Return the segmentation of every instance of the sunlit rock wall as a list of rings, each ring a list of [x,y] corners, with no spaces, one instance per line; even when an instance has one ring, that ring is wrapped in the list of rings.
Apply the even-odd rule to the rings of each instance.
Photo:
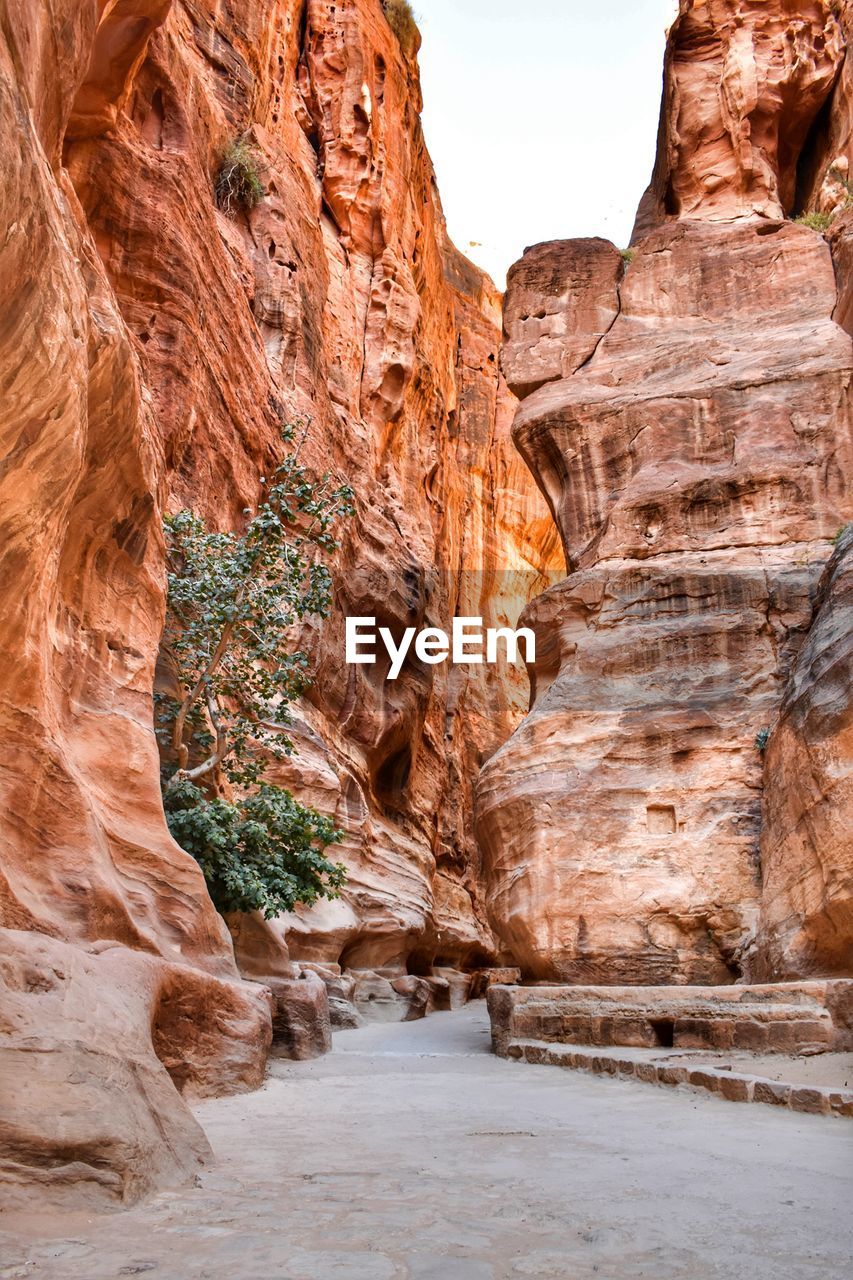
[[[658,164],[621,280],[616,249],[596,240],[537,246],[511,271],[505,309],[504,368],[523,402],[514,424],[515,441],[546,496],[562,534],[570,576],[533,603],[525,618],[539,634],[532,715],[484,768],[479,787],[479,830],[485,846],[489,919],[530,977],[605,983],[711,983],[735,980],[751,967],[762,898],[762,786],[777,756],[760,750],[775,722],[797,651],[810,624],[817,585],[838,528],[851,517],[850,338],[833,320],[838,298],[829,246],[817,231],[788,222],[813,129],[833,90],[845,45],[840,26],[829,5],[685,3],[669,36]],[[774,917],[785,915],[785,874],[776,867]],[[776,863],[786,857],[766,833]]]
[[[471,781],[481,761],[509,733],[527,704],[523,670],[497,683],[410,663],[396,682],[387,682],[387,666],[345,667],[343,615],[374,616],[399,635],[406,626],[446,625],[462,607],[478,614],[515,613],[547,582],[541,571],[560,561],[547,510],[510,445],[511,401],[498,368],[499,299],[489,281],[449,245],[421,128],[417,65],[402,51],[376,0],[347,5],[249,0],[236,15],[214,3],[175,4],[148,46],[117,120],[95,129],[94,87],[86,86],[86,111],[66,148],[67,162],[124,317],[133,332],[163,451],[169,505],[188,504],[220,524],[236,521],[274,455],[281,418],[310,417],[312,458],[353,483],[359,499],[338,563],[336,616],[304,638],[313,655],[315,683],[295,731],[299,754],[279,778],[335,818],[347,830],[342,855],[350,874],[342,900],[291,919],[287,936],[292,957],[364,967],[480,962],[495,953],[478,889],[478,861],[471,829]],[[211,201],[212,182],[225,145],[245,134],[256,148],[266,197],[251,213],[225,217]]]
[[[199,869],[169,838],[160,805],[157,754],[151,731],[151,686],[163,615],[162,545],[159,512],[162,453],[136,353],[60,155],[61,143],[91,53],[97,17],[94,6],[16,4],[0,35],[0,134],[5,158],[0,204],[0,573],[4,662],[0,683],[2,842],[0,846],[0,1075],[0,1178],[11,1201],[13,1184],[62,1200],[96,1194],[124,1202],[195,1170],[209,1155],[205,1139],[177,1092],[197,1085],[222,1091],[256,1086],[262,1077],[270,1035],[269,1003],[262,988],[239,983],[229,937],[206,894]]]

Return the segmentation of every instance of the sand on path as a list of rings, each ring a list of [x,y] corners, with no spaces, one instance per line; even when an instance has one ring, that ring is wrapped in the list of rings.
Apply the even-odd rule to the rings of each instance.
[[[312,1063],[273,1062],[265,1088],[253,1094],[206,1102],[195,1108],[219,1159],[195,1187],[166,1192],[127,1212],[36,1220],[0,1220],[0,1276],[58,1280],[113,1280],[129,1274],[160,1280],[781,1280],[851,1280],[853,1272],[853,1123],[728,1103],[696,1093],[499,1060],[489,1054],[488,1020],[482,1002],[416,1023],[372,1026],[336,1034],[333,1054]]]

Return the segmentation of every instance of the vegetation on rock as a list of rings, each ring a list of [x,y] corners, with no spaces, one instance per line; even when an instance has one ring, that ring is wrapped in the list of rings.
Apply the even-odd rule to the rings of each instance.
[[[320,898],[336,897],[346,875],[342,865],[332,863],[323,855],[328,846],[340,840],[342,833],[331,820],[298,803],[287,790],[264,784],[238,804],[207,796],[192,782],[179,781],[166,789],[163,800],[172,837],[200,864],[213,902],[221,912],[259,910],[269,919],[300,904],[311,905]]]
[[[382,8],[388,22],[397,37],[402,49],[405,53],[410,54],[414,49],[419,33],[414,13],[408,0],[382,0]]]
[[[255,150],[244,137],[232,141],[224,152],[214,186],[216,201],[219,208],[229,214],[254,208],[264,196],[264,187],[258,171]]]
[[[167,517],[168,612],[163,644],[165,663],[173,679],[170,691],[156,696],[157,735],[166,759],[163,769],[164,806],[172,835],[201,864],[214,902],[220,910],[259,909],[271,916],[322,896],[336,896],[344,872],[321,856],[323,850],[342,836],[332,823],[265,779],[270,763],[292,754],[290,703],[307,688],[307,655],[287,647],[288,630],[309,615],[327,616],[331,602],[331,575],[322,557],[338,547],[332,529],[338,519],[352,513],[352,489],[311,473],[300,461],[301,446],[283,457],[269,481],[262,479],[265,495],[254,516],[249,509],[244,533],[214,532],[190,510]],[[238,789],[235,802],[223,799],[219,793],[223,781]],[[284,430],[285,442],[293,439],[293,427]]]
[[[805,226],[821,234],[825,233],[829,228],[832,222],[832,214],[817,212],[809,212],[801,215],[794,219],[796,224]]]

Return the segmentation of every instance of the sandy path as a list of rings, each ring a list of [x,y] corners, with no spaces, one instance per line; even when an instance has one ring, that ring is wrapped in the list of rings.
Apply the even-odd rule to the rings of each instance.
[[[100,1280],[139,1274],[170,1280],[630,1280],[846,1280],[853,1275],[853,1125],[576,1073],[501,1061],[489,1056],[486,1011],[481,1004],[413,1024],[370,1027],[337,1035],[335,1053],[312,1064],[275,1063],[267,1086],[257,1094],[205,1103],[197,1109],[220,1159],[197,1188],[168,1193],[124,1214],[59,1220],[36,1238],[0,1237],[0,1277]]]

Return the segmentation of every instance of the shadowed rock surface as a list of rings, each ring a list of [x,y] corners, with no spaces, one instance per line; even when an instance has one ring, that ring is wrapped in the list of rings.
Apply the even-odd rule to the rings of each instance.
[[[763,891],[756,971],[785,976],[808,973],[849,975],[853,956],[853,691],[853,526],[842,535],[820,585],[814,622],[794,668],[768,748],[765,769],[764,816],[761,852]]]

